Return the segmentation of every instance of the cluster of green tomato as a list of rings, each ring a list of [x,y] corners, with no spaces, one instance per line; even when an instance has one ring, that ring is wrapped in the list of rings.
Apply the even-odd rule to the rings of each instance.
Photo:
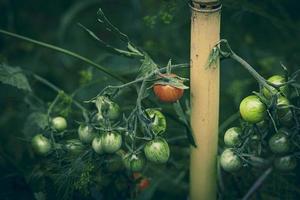
[[[291,140],[292,135],[290,129],[294,125],[293,118],[293,114],[291,110],[291,105],[287,97],[289,90],[284,77],[278,75],[274,75],[268,79],[268,82],[280,86],[278,92],[273,86],[271,92],[265,88],[262,89],[262,96],[256,95],[251,95],[243,99],[240,104],[240,114],[242,119],[248,126],[242,128],[238,127],[229,128],[224,135],[224,143],[226,147],[220,157],[220,164],[223,169],[228,172],[235,172],[242,168],[244,161],[243,154],[247,146],[249,151],[246,153],[254,154],[254,156],[263,157],[265,152],[265,155],[271,155],[268,160],[270,165],[273,165],[275,169],[282,171],[289,171],[294,169],[297,164],[296,158],[288,154],[293,150],[293,146]],[[263,145],[266,144],[262,153],[257,151],[258,145]],[[268,105],[275,98],[274,108],[269,108]],[[256,150],[251,149],[251,143],[253,144],[254,141]],[[274,123],[278,128],[280,129],[274,128]],[[267,123],[271,121],[273,120],[273,123]],[[250,132],[248,127],[251,127]],[[272,109],[275,112],[271,112]]]
[[[78,134],[75,139],[68,139],[61,145],[54,143],[51,138],[41,134],[35,135],[32,139],[31,144],[36,154],[44,156],[50,155],[53,149],[63,149],[73,154],[77,154],[81,152],[85,149],[92,149],[94,153],[98,155],[109,154],[117,154],[122,156],[124,166],[129,170],[133,172],[141,171],[145,166],[147,160],[154,163],[161,164],[165,163],[169,160],[170,152],[169,145],[162,135],[166,130],[166,118],[159,110],[150,108],[143,110],[143,111],[151,122],[150,127],[153,136],[151,139],[143,140],[143,144],[141,144],[143,151],[139,150],[129,150],[127,154],[123,149],[127,147],[125,143],[131,139],[135,139],[133,135],[128,133],[128,131],[123,126],[122,130],[114,129],[111,125],[120,119],[121,110],[118,104],[112,101],[108,97],[102,96],[98,96],[94,102],[98,111],[93,118],[96,118],[97,125],[90,123],[89,124],[85,123],[80,124],[77,131]],[[50,126],[53,132],[60,133],[67,130],[67,122],[65,118],[60,116],[58,116],[51,119]],[[100,126],[104,129],[97,130]]]

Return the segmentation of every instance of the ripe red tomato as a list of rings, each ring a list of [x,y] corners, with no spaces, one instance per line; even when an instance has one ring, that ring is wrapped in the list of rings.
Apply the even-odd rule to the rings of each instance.
[[[175,87],[171,85],[165,84],[154,84],[154,85],[153,89],[155,94],[158,98],[160,100],[164,102],[174,102],[178,100],[183,96],[184,90],[185,89]],[[164,77],[176,77],[176,75],[174,74],[166,74],[168,75],[164,75]]]
[[[138,189],[142,191],[146,189],[150,186],[150,182],[149,179],[145,178],[141,180],[138,185]]]

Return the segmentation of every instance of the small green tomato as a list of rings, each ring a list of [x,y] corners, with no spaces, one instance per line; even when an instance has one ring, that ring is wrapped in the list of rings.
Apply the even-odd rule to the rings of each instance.
[[[152,121],[151,127],[152,131],[155,135],[159,135],[163,134],[166,130],[166,127],[167,125],[165,116],[158,110],[149,108],[145,110],[149,117]]]
[[[280,131],[272,136],[269,141],[269,145],[270,149],[273,153],[281,154],[286,153],[290,150],[290,146],[291,146],[287,136],[284,132],[285,131],[280,130]]]
[[[83,124],[79,126],[78,130],[78,134],[79,138],[83,143],[90,144],[96,135],[94,132],[94,131],[92,127],[88,125],[83,125]]]
[[[102,145],[104,152],[109,153],[114,153],[120,149],[122,144],[122,137],[119,133],[115,132],[106,132],[108,133],[104,133],[101,138],[102,142]]]
[[[266,108],[265,104],[260,101],[259,97],[258,97],[255,95],[251,95],[243,99],[240,105],[240,113],[243,119],[248,122],[251,123],[256,123],[260,122],[265,119],[266,113]]]
[[[267,80],[271,83],[275,85],[280,85],[286,82],[286,80],[283,76],[277,75],[275,75],[271,77]],[[280,93],[284,95],[285,96],[289,95],[288,94],[288,86],[286,85],[284,85],[279,88]],[[270,91],[265,88],[263,88],[263,93],[266,98],[271,98],[271,94]],[[272,88],[272,92],[276,93],[277,90],[274,88]]]
[[[41,134],[37,134],[39,135],[36,135],[32,138],[31,143],[33,149],[36,154],[43,156],[47,155],[51,150],[51,145],[50,140],[46,138],[46,137]]]
[[[92,147],[94,151],[98,154],[103,154],[104,152],[102,142],[102,138],[100,137],[95,137],[92,142]]]
[[[225,149],[221,155],[220,158],[220,164],[223,169],[228,172],[235,172],[239,170],[242,166],[242,163],[239,157],[230,149]]]
[[[275,158],[274,162],[274,166],[277,170],[284,171],[290,171],[296,168],[297,164],[297,160],[293,157],[289,156],[282,156],[284,157],[279,157]]]
[[[162,164],[167,162],[169,158],[170,154],[170,151],[169,146],[166,140],[162,138],[157,138],[147,143],[144,148],[144,152],[147,159],[148,160],[152,162]]]
[[[285,97],[281,96],[279,96],[277,100],[277,113],[279,118],[284,117],[290,110],[287,106],[291,105],[290,104],[289,100]]]
[[[242,132],[241,128],[237,127],[233,127],[229,129],[225,132],[224,137],[224,142],[226,146],[231,147],[236,147],[240,145],[241,145],[242,141],[241,138]]]
[[[125,157],[123,160],[125,168],[133,172],[137,172],[141,171],[144,167],[146,162],[144,156],[140,154],[134,154],[126,156]]]
[[[52,126],[55,130],[60,132],[65,130],[67,127],[67,122],[65,118],[63,117],[57,116],[59,117],[56,117],[51,120],[51,124]]]

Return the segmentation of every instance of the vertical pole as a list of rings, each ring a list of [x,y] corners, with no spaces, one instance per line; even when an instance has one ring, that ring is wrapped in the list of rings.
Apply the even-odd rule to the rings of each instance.
[[[192,5],[191,28],[191,67],[190,71],[191,91],[191,124],[197,148],[192,147],[191,151],[190,174],[190,200],[215,200],[217,197],[217,157],[218,135],[219,103],[219,60],[208,68],[207,64],[210,53],[212,49],[220,39],[220,11],[221,6],[219,0],[193,0]]]

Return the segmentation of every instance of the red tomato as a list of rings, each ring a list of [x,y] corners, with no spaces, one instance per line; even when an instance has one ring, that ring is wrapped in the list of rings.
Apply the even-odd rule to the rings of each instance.
[[[170,85],[154,84],[154,87],[153,87],[155,95],[162,101],[165,102],[174,102],[178,100],[183,96],[184,90],[185,89],[177,88],[175,87]],[[165,74],[164,77],[176,77],[176,75],[174,74]]]
[[[149,179],[145,178],[141,180],[138,185],[138,189],[142,191],[149,187],[150,186],[150,182]]]

